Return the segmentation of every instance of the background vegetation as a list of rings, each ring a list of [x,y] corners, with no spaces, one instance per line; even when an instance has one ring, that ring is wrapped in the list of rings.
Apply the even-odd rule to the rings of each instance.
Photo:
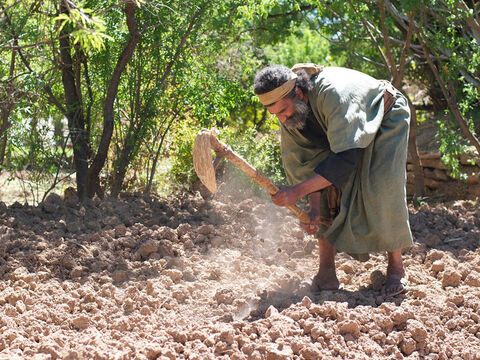
[[[425,119],[426,112],[440,114],[438,139],[445,163],[459,176],[457,155],[468,146],[480,152],[477,136],[480,81],[480,2],[459,0],[379,1],[195,0],[127,0],[123,1],[61,0],[3,0],[0,5],[0,165],[3,172],[21,178],[25,191],[33,195],[30,201],[39,202],[51,190],[73,182],[79,197],[114,196],[125,190],[163,193],[178,187],[189,189],[195,180],[191,159],[191,147],[195,134],[203,127],[217,127],[223,138],[257,167],[278,182],[284,181],[276,135],[277,125],[253,95],[251,89],[255,72],[265,64],[280,63],[313,62],[326,65],[351,67],[379,78],[390,79],[399,90],[414,87],[425,90],[429,103],[410,103],[415,119]],[[413,121],[410,143],[410,155],[418,160],[415,142],[416,125]],[[417,195],[423,192],[422,173],[417,171]]]

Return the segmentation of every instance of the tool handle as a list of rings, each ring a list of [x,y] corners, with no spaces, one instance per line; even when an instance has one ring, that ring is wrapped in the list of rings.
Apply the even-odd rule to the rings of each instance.
[[[212,134],[210,137],[211,146],[216,153],[229,160],[253,180],[268,191],[271,196],[280,190],[272,181],[252,166],[245,160],[228,146],[219,140]],[[310,224],[311,220],[307,212],[295,205],[287,206],[287,207],[291,212],[294,215],[303,223]]]

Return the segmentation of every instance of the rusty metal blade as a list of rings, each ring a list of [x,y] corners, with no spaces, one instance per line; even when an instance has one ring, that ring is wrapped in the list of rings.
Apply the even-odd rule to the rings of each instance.
[[[216,186],[215,171],[212,162],[212,150],[210,142],[210,133],[205,131],[201,131],[197,136],[194,141],[193,150],[193,160],[194,168],[200,180],[207,188],[211,192],[215,194],[217,190]]]

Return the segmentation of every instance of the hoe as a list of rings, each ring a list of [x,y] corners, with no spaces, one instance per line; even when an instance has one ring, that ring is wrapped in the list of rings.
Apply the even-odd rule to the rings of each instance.
[[[246,174],[254,181],[264,188],[272,195],[279,191],[279,187],[274,184],[271,180],[249,164],[239,155],[234,152],[229,146],[218,140],[215,135],[215,131],[206,130],[202,130],[195,138],[193,149],[193,161],[195,170],[199,178],[211,193],[215,194],[217,190],[216,186],[215,171],[215,166],[212,160],[212,148],[216,154],[215,162],[217,162],[222,158],[226,158]],[[303,223],[309,224],[311,222],[310,217],[307,213],[296,205],[286,207]]]

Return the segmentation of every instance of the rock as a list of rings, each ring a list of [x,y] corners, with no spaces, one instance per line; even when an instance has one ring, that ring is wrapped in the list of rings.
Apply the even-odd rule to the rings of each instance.
[[[78,278],[82,276],[85,270],[86,269],[82,266],[75,266],[71,272],[70,274],[72,278]]]
[[[425,237],[425,244],[430,247],[436,247],[442,244],[443,243],[441,239],[440,239],[438,235],[429,233]]]
[[[370,278],[373,290],[375,291],[379,291],[382,289],[383,285],[385,282],[385,278],[384,274],[380,271],[378,270],[376,270],[371,273]]]
[[[440,260],[437,260],[433,262],[431,269],[434,272],[438,272],[443,271],[445,266],[444,262]]]
[[[409,339],[405,339],[400,346],[401,351],[406,355],[408,356],[411,355],[416,348],[416,341],[410,338]]]
[[[433,262],[437,260],[439,260],[443,258],[444,257],[444,253],[441,251],[437,250],[433,250],[431,251],[430,251],[426,258],[426,260],[429,260]]]
[[[117,216],[108,216],[102,220],[102,222],[105,226],[109,226],[111,228],[115,228],[116,226],[121,224],[121,222]]]
[[[77,195],[76,194],[66,198],[64,201],[65,205],[71,208],[75,207],[79,202],[80,201]]]
[[[414,319],[409,319],[407,322],[407,331],[416,342],[422,342],[426,340],[427,336],[427,332],[424,325],[419,321]]]
[[[338,326],[340,334],[350,334],[355,337],[358,337],[360,333],[360,326],[358,322],[350,320],[351,321],[345,321],[341,322]]]
[[[231,304],[235,298],[235,295],[231,289],[218,289],[214,297],[218,304]]]
[[[312,304],[312,300],[307,296],[303,297],[303,298],[301,302],[301,305],[308,309],[310,309],[310,308]]]
[[[214,233],[215,231],[215,227],[212,225],[200,225],[196,230],[198,234],[205,235],[209,235]]]
[[[95,232],[97,232],[101,230],[101,226],[98,221],[94,220],[92,221],[87,221],[85,224],[86,228]]]
[[[221,245],[225,242],[225,238],[220,236],[214,236],[210,243],[213,247],[217,247]]]
[[[270,305],[265,313],[265,318],[268,318],[273,316],[277,316],[279,313],[277,309],[272,305]]]
[[[461,280],[461,275],[457,272],[453,270],[447,270],[443,273],[442,282],[442,287],[445,288],[449,286],[455,287],[459,285]]]
[[[162,226],[156,231],[156,235],[159,240],[168,240],[174,242],[178,242],[178,239],[177,232],[171,228],[166,226]]]
[[[287,345],[268,344],[266,348],[266,360],[287,360],[292,359],[293,353],[292,349]]]
[[[401,309],[396,309],[391,315],[391,319],[394,323],[394,325],[399,325],[405,323],[408,319],[408,314],[405,310]]]
[[[161,257],[174,257],[175,255],[174,249],[172,244],[170,241],[166,240],[160,240],[158,246],[158,252]]]
[[[83,225],[81,222],[77,221],[71,221],[73,222],[68,222],[66,226],[66,230],[71,233],[78,233],[82,231]]]
[[[469,274],[468,274],[465,280],[465,284],[474,287],[480,287],[480,273],[476,271],[473,271]]]
[[[159,250],[159,246],[157,242],[158,241],[148,240],[145,243],[141,244],[141,245],[137,251],[137,253],[142,259],[146,259],[149,255],[158,251]]]
[[[6,213],[7,209],[7,205],[2,201],[0,201],[0,214],[2,214]]]
[[[188,223],[183,223],[179,225],[178,226],[176,230],[177,230],[177,234],[180,238],[181,237],[185,235],[190,232],[191,232],[192,228],[192,226]]]
[[[179,270],[175,269],[166,269],[165,271],[164,269],[164,274],[169,277],[172,281],[176,283],[180,281],[183,277],[183,273]]]
[[[44,202],[47,203],[60,205],[64,202],[63,201],[60,195],[57,194],[52,192],[46,197]]]
[[[76,328],[82,330],[88,328],[90,325],[90,321],[88,317],[84,315],[79,315],[71,320],[71,324]]]
[[[115,238],[119,238],[125,236],[127,231],[127,227],[123,224],[118,224],[120,225],[115,226],[114,231],[115,229]]]
[[[127,272],[123,270],[115,270],[112,275],[112,278],[114,282],[122,282],[126,280],[127,278]]]
[[[44,202],[42,205],[43,210],[47,213],[55,213],[59,208],[59,206],[57,204]]]

